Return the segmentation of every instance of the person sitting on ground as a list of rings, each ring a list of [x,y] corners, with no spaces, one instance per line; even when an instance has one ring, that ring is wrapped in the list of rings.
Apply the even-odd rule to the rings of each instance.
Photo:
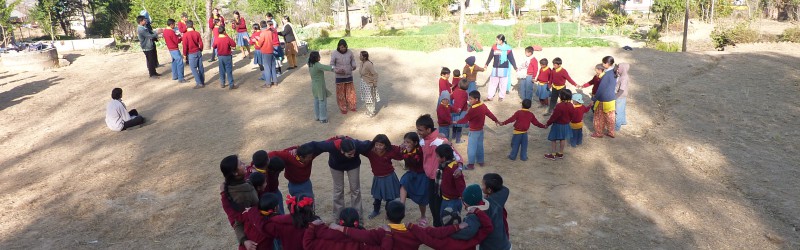
[[[145,124],[145,118],[139,115],[137,110],[135,109],[128,111],[125,104],[121,100],[123,92],[121,88],[114,88],[111,95],[112,99],[107,106],[106,118],[105,120],[108,127],[113,131],[122,131],[134,126]]]

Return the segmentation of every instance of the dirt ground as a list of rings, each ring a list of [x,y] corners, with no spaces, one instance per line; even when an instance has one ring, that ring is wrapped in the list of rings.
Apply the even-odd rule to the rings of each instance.
[[[190,248],[195,249],[234,249],[236,240],[220,206],[218,184],[223,180],[217,164],[225,155],[240,154],[247,162],[257,149],[275,150],[340,134],[367,140],[382,132],[399,144],[403,133],[414,130],[414,120],[421,114],[434,113],[439,67],[461,68],[467,52],[451,49],[429,53],[374,49],[370,53],[381,76],[379,93],[383,96],[378,115],[372,119],[361,113],[338,114],[333,98],[328,104],[330,124],[314,122],[307,66],[285,75],[279,87],[260,89],[257,72],[248,62],[236,61],[234,75],[241,88],[233,91],[219,88],[217,63],[206,63],[208,87],[198,90],[169,80],[169,64],[157,69],[166,76],[154,81],[148,78],[142,53],[88,53],[66,55],[72,66],[45,72],[17,73],[0,69],[0,217],[0,249],[130,249]],[[483,173],[501,173],[512,194],[507,204],[513,249],[800,249],[800,173],[797,123],[800,119],[800,46],[789,44],[741,45],[724,52],[667,53],[646,49],[627,51],[611,48],[546,48],[537,58],[561,57],[573,78],[582,83],[590,79],[593,67],[604,55],[614,55],[618,62],[632,63],[627,124],[616,139],[589,139],[590,121],[583,146],[567,149],[565,159],[551,162],[541,157],[550,150],[545,130],[532,128],[527,162],[506,160],[513,128],[487,125],[485,139],[487,166],[466,173],[468,183],[478,183]],[[124,102],[149,119],[144,127],[114,133],[106,127],[103,115],[113,87],[124,88]],[[320,217],[332,221],[331,181],[326,154],[316,159],[312,176]],[[505,101],[487,103],[491,110],[503,120],[519,108],[519,99],[514,91]],[[364,208],[370,208],[371,173],[367,162],[360,168]],[[420,216],[413,203],[409,203],[407,221],[414,221]],[[367,222],[368,229],[386,223],[381,216]],[[160,62],[168,62],[168,55],[159,50]],[[457,144],[457,150],[465,154],[467,144]],[[535,113],[540,120],[545,110],[536,108]],[[478,55],[480,65],[485,61],[486,52]],[[285,179],[281,179],[281,190],[287,194]],[[327,75],[329,88],[333,90],[332,75]],[[397,173],[402,174],[401,162],[396,163]],[[322,62],[327,62],[330,54],[325,51]]]

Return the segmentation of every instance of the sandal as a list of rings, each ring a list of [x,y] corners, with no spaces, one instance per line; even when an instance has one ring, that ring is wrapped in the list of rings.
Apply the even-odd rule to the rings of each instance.
[[[418,225],[425,227],[428,225],[428,221],[427,218],[423,217],[421,217],[417,222]]]

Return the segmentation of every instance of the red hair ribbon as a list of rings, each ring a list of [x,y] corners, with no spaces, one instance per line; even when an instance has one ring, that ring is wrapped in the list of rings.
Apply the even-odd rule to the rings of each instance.
[[[287,195],[286,198],[286,202],[288,207],[289,205],[290,213],[294,215],[295,209],[293,208],[297,207],[302,208],[313,204],[313,198],[308,197],[304,197],[298,202],[295,196]]]
[[[286,197],[286,203],[290,210],[290,213],[293,214],[294,214],[294,206],[296,203],[296,199],[294,196],[288,195]]]

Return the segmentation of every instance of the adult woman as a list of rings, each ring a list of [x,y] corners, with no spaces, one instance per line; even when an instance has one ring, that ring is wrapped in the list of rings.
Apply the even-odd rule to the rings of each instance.
[[[209,19],[208,20],[208,24],[209,30],[212,30],[214,27],[214,19],[219,19],[220,21],[220,26],[224,26],[224,17],[219,13],[219,9],[218,8],[214,8],[213,10],[212,8],[212,13]]]
[[[331,53],[331,60],[330,65],[334,67],[336,87],[337,103],[342,114],[346,114],[348,110],[356,112],[356,94],[354,89],[352,71],[356,70],[356,63],[352,52],[344,39],[340,39],[337,45],[336,51]]]
[[[285,55],[288,61],[289,66],[288,71],[297,67],[296,56],[298,52],[298,45],[294,31],[292,26],[290,22],[290,18],[288,16],[284,16],[283,19],[284,24],[283,31],[277,33],[284,37],[285,45]]]
[[[114,88],[112,91],[112,100],[108,103],[105,121],[108,127],[113,131],[123,131],[130,127],[136,126],[145,123],[145,118],[139,115],[137,110],[135,109],[128,111],[125,105],[121,100],[123,92],[121,88]]]
[[[247,23],[244,18],[243,19],[238,11],[234,11],[234,19],[232,23],[232,30],[236,31],[236,45],[240,48],[243,53],[243,59],[249,57],[250,57],[249,36],[247,29]]]
[[[492,46],[484,68],[488,67],[489,63],[493,61],[493,68],[491,72],[488,94],[485,101],[491,101],[494,96],[499,86],[499,98],[501,102],[504,99],[508,88],[507,81],[510,74],[509,69],[509,61],[511,65],[516,71],[517,67],[513,56],[512,47],[507,44],[505,36],[500,33],[496,38],[496,44]]]
[[[594,107],[595,110],[593,124],[594,122],[594,132],[591,136],[595,138],[602,138],[606,128],[609,132],[605,134],[614,139],[615,113],[615,102],[616,96],[615,89],[617,80],[614,71],[614,58],[610,56],[606,56],[602,60],[603,67],[606,69],[600,81],[596,95],[595,94],[596,100]]]
[[[333,71],[332,66],[321,64],[320,61],[320,55],[318,51],[312,51],[309,56],[308,63],[309,71],[311,78],[312,91],[314,98],[314,108],[316,120],[322,123],[328,123],[327,110],[327,98],[332,94],[326,87],[324,75],[324,71]]]
[[[360,59],[362,63],[362,67],[360,68],[361,80],[360,88],[361,94],[361,99],[365,102],[367,109],[367,115],[371,117],[375,116],[376,110],[376,104],[380,101],[380,97],[377,91],[378,73],[375,71],[373,63],[369,59],[369,55],[367,51],[361,51],[360,55]]]

